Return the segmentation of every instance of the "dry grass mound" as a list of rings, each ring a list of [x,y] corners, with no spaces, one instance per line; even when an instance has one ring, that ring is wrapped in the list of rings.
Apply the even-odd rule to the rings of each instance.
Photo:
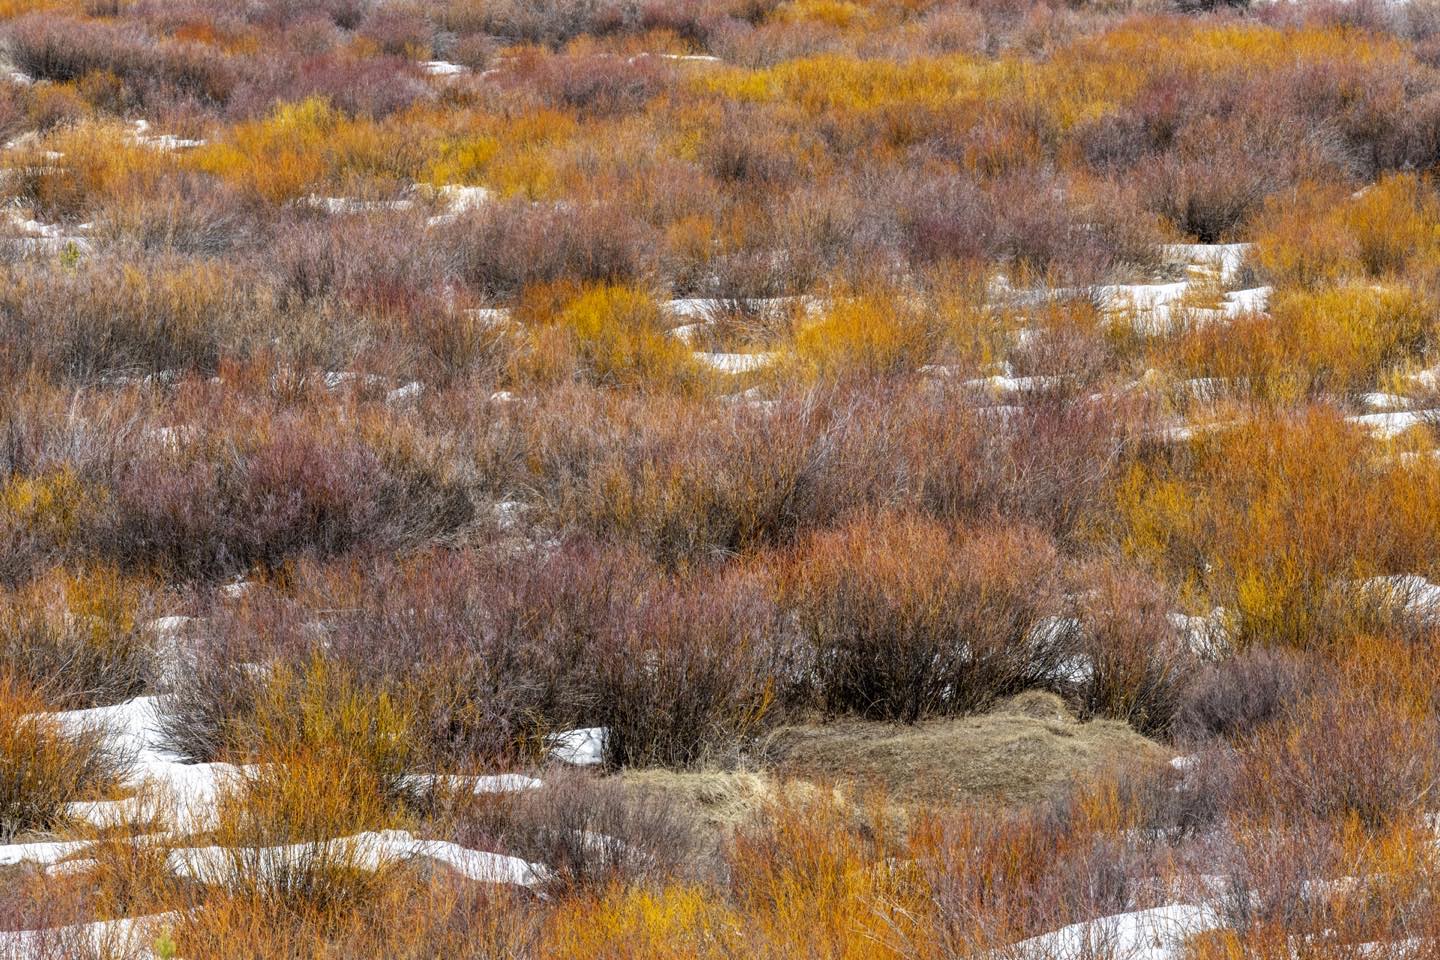
[[[763,748],[777,775],[883,791],[892,802],[940,807],[964,803],[1000,806],[1041,800],[1054,795],[1058,789],[1084,775],[1126,763],[1163,763],[1171,753],[1121,722],[1101,720],[1080,723],[1057,696],[1032,691],[1011,699],[987,714],[904,725],[882,722],[845,720],[783,727],[771,734]]]

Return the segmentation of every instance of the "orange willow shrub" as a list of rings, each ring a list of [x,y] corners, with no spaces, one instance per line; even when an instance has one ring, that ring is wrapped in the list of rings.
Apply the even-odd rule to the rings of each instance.
[[[1256,259],[1260,267],[1278,283],[1306,285],[1403,277],[1408,268],[1432,266],[1440,252],[1440,199],[1435,194],[1433,184],[1412,174],[1397,174],[1357,192],[1315,183],[1304,184],[1283,199],[1274,200],[1256,227]]]
[[[200,905],[181,898],[176,905],[183,909],[165,936],[177,955],[198,960],[250,960],[258,956],[284,956],[314,960],[336,957],[442,956],[459,960],[537,957],[538,910],[530,895],[501,887],[458,881],[446,875],[427,876],[423,870],[401,868],[376,885],[373,895],[346,909],[283,902],[246,891],[207,890]]]
[[[1133,466],[1116,484],[1119,542],[1130,555],[1156,569],[1198,601],[1225,606],[1236,620],[1238,644],[1280,643],[1304,647],[1340,634],[1373,612],[1345,587],[1348,581],[1379,574],[1425,572],[1433,567],[1428,543],[1440,527],[1440,473],[1429,461],[1407,462],[1376,448],[1361,428],[1344,423],[1335,412],[1318,407],[1293,416],[1264,417],[1194,439],[1184,448]]]
[[[956,532],[925,519],[881,514],[859,517],[836,531],[811,535],[782,561],[777,586],[781,604],[791,609],[809,648],[817,703],[828,711],[910,722],[934,715],[961,713],[985,707],[999,697],[1053,681],[1074,649],[1074,638],[1059,620],[1058,560],[1053,543],[1041,533],[1023,527]]]
[[[153,193],[161,179],[178,163],[172,156],[137,144],[126,126],[114,121],[97,119],[62,125],[33,144],[23,145],[9,156],[5,165],[12,168],[19,194],[31,202],[49,219],[77,216],[102,198],[136,193]]]
[[[63,706],[82,706],[115,702],[139,693],[154,676],[152,639],[143,628],[144,612],[151,602],[146,582],[123,575],[116,568],[98,567],[75,575],[58,569],[15,590],[0,590],[0,670],[45,693],[48,700]]]
[[[64,806],[71,801],[96,798],[113,786],[126,759],[113,752],[100,728],[70,729],[44,715],[45,702],[5,667],[0,667],[0,841],[6,841],[18,834],[51,829],[63,821]]]
[[[878,798],[871,808],[857,811],[823,794],[808,802],[774,810],[758,828],[738,835],[730,852],[732,889],[757,955],[780,957],[813,954],[847,960],[897,957],[897,945],[928,910],[923,891],[904,862],[905,848],[895,824],[886,816],[883,801]]]

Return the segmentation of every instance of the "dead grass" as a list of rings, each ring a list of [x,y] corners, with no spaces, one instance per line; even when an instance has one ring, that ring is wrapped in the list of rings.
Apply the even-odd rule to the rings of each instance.
[[[937,807],[978,804],[995,808],[1051,798],[1070,783],[1117,765],[1163,763],[1170,755],[1162,746],[1137,734],[1125,724],[1101,719],[1080,724],[1056,695],[1027,692],[986,714],[959,719],[934,720],[908,725],[848,720],[782,727],[771,733],[762,746],[774,773],[819,782],[851,784],[862,790],[880,789],[893,800],[916,806]]]
[[[615,778],[621,794],[659,799],[715,851],[737,830],[755,826],[772,806],[814,798],[823,788],[804,780],[781,778],[773,772],[759,769],[678,771],[653,768],[621,771]]]

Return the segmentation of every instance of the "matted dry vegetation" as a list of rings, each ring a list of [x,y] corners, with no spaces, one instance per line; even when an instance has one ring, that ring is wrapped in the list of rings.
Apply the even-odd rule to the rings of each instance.
[[[1440,13],[1429,0],[1242,4],[1001,0],[0,0],[0,941],[0,957],[69,958],[371,957],[862,960],[1418,957],[1436,952],[1440,733],[1440,327]]]

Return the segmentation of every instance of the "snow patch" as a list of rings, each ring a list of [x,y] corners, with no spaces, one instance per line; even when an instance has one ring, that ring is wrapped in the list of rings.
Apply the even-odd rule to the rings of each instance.
[[[696,351],[692,355],[697,361],[719,372],[729,374],[742,374],[766,368],[775,363],[780,355],[776,352],[738,353],[719,353]]]
[[[1236,280],[1246,257],[1253,248],[1253,244],[1247,243],[1212,244],[1187,243],[1163,245],[1162,254],[1170,259],[1185,262],[1202,275],[1214,275],[1223,282],[1230,283]]]
[[[148,121],[143,119],[133,121],[132,128],[132,137],[136,143],[149,148],[165,151],[172,151],[196,148],[205,145],[206,141],[202,139],[195,139],[183,138],[168,134],[156,135],[149,133],[150,125]]]
[[[1421,411],[1402,410],[1389,412],[1359,415],[1348,417],[1347,421],[1364,427],[1377,437],[1383,439],[1390,439],[1398,436],[1415,427],[1424,425],[1440,411],[1427,410]]]
[[[331,864],[353,869],[376,871],[421,857],[441,861],[466,878],[480,882],[532,886],[544,881],[550,875],[545,867],[518,858],[465,848],[447,841],[422,840],[405,831],[389,830],[368,832],[329,840],[259,848],[202,847],[173,849],[167,857],[167,868],[178,877],[218,886],[234,887],[244,882],[267,882],[316,864]]]
[[[1000,953],[1011,960],[1048,960],[1059,957],[1111,956],[1128,960],[1177,960],[1184,955],[1184,944],[1190,937],[1223,926],[1219,915],[1210,907],[1184,904],[1172,904],[1161,907],[1115,915],[1079,923],[1020,942]]]
[[[551,735],[547,739],[547,743],[550,747],[550,755],[553,759],[576,766],[591,766],[603,763],[608,737],[608,730],[602,727],[574,729]]]
[[[178,912],[167,913],[36,930],[0,931],[0,957],[23,958],[66,955],[77,957],[89,956],[104,957],[110,960],[139,960],[156,956],[153,947],[160,934],[182,916]]]

